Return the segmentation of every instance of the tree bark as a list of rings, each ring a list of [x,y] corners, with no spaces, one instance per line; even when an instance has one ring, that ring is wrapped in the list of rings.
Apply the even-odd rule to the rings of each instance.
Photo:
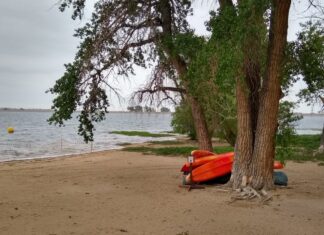
[[[213,151],[212,145],[211,138],[209,135],[208,129],[204,113],[201,106],[197,100],[197,99],[193,97],[189,94],[187,94],[187,98],[191,106],[193,120],[194,122],[196,132],[198,143],[198,148],[202,150]]]
[[[251,173],[252,179],[251,184],[253,188],[258,189],[264,188],[268,189],[273,187],[273,165],[275,149],[275,138],[277,127],[278,110],[281,93],[281,84],[280,75],[287,35],[288,22],[288,18],[291,1],[289,0],[273,0],[273,8],[271,18],[269,37],[269,43],[267,55],[267,64],[265,77],[261,91],[261,95],[258,118],[255,142],[253,153],[251,168]]]
[[[323,123],[323,127],[321,136],[319,150],[318,148],[319,153],[323,153],[324,151],[324,125]],[[324,97],[320,96],[320,98],[322,102],[323,106],[322,106],[324,110]]]
[[[163,47],[164,50],[178,74],[180,80],[186,76],[187,72],[187,65],[183,59],[178,55],[173,53],[173,46],[171,40],[173,35],[172,28],[172,11],[171,6],[169,0],[160,0],[160,6],[162,25],[163,33],[162,40],[165,40]],[[192,116],[194,121],[195,130],[197,135],[199,149],[213,151],[212,145],[211,138],[208,131],[207,124],[203,109],[197,99],[191,95],[186,82],[183,82],[184,86],[187,91],[186,98],[191,107],[192,112]]]
[[[250,175],[250,168],[253,152],[259,107],[259,96],[261,83],[260,66],[262,55],[262,47],[261,43],[263,39],[260,33],[252,30],[247,34],[242,46],[242,48],[244,55],[243,66],[241,74],[243,74],[243,78],[238,78],[236,84],[237,121],[238,130],[235,151],[235,157],[233,167],[233,187],[237,188],[247,183]],[[263,21],[263,12],[259,10],[258,11],[251,9],[252,16],[243,23],[248,25],[255,24],[259,27],[262,27]],[[243,176],[245,176],[245,180],[243,180]]]
[[[323,126],[320,142],[320,146],[318,150],[319,153],[323,153],[324,151],[324,124]]]
[[[256,51],[259,51],[258,56],[245,53],[246,59],[245,57],[244,66],[245,80],[247,85],[249,89],[247,92],[249,94],[250,108],[250,112],[249,112],[251,120],[252,136],[252,142],[254,146],[256,132],[258,115],[259,107],[259,96],[261,83],[260,68],[260,63],[258,60],[260,55],[261,46],[260,45],[256,45],[257,43],[256,41],[253,46],[253,43],[249,43],[245,46],[251,49],[251,48]]]
[[[242,183],[243,176],[249,176],[249,166],[252,160],[253,146],[252,118],[251,117],[251,104],[248,93],[248,88],[244,80],[238,78],[236,85],[236,90],[237,112],[237,135],[235,149],[235,155],[231,179],[231,183],[234,189],[241,187]]]

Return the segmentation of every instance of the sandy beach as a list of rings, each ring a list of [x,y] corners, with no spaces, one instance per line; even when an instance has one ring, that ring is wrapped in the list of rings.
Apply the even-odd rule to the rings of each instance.
[[[278,188],[272,192],[274,199],[265,205],[255,202],[240,201],[228,204],[231,193],[222,188],[214,186],[209,186],[204,189],[189,191],[179,187],[181,181],[180,167],[186,159],[178,157],[164,157],[117,151],[107,151],[76,156],[38,160],[31,160],[15,162],[0,163],[0,234],[110,234],[206,234],[323,234],[324,228],[324,167],[312,162],[304,163],[287,162],[285,170],[289,177],[289,186],[285,188]]]

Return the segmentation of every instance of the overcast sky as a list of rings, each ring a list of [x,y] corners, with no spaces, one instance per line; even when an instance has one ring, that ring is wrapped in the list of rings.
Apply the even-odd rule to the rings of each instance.
[[[55,5],[58,0],[15,0],[7,1],[1,0],[0,6],[0,107],[27,108],[50,108],[53,97],[49,94],[45,94],[45,91],[52,86],[59,77],[63,74],[64,70],[63,64],[73,60],[78,42],[73,36],[74,29],[83,25],[87,21],[73,21],[70,16],[70,12],[61,13]],[[124,82],[119,85],[121,93],[126,100],[120,104],[112,95],[111,110],[119,110],[124,109],[127,105],[127,98],[133,89],[144,83],[145,79],[150,72],[140,69],[136,77],[131,79],[132,83]],[[209,17],[208,12],[211,7],[216,7],[207,0],[206,3],[196,3],[194,6],[195,12],[195,16],[190,18],[190,22],[198,34],[206,34],[204,23]],[[288,39],[292,40],[295,36],[300,21],[305,20],[303,12],[306,8],[295,4],[291,10],[289,34]],[[310,112],[311,108],[302,105],[295,111],[306,112]],[[302,82],[293,89],[293,94],[302,86]],[[289,99],[295,99],[292,94]],[[314,111],[319,110],[316,106]]]

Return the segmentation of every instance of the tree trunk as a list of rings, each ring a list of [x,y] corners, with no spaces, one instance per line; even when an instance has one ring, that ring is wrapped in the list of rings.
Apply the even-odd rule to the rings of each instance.
[[[251,50],[252,47],[255,51],[259,51],[259,53],[255,53],[258,55],[250,55],[245,53],[246,57],[244,63],[244,70],[246,83],[250,90],[246,93],[249,93],[250,109],[252,136],[253,140],[252,143],[254,146],[256,132],[258,115],[259,107],[259,96],[261,83],[260,68],[260,63],[257,59],[260,58],[260,51],[261,49],[259,45],[254,45],[253,45],[249,43],[248,46]],[[253,43],[257,44],[257,42]]]
[[[160,4],[160,8],[162,23],[163,34],[162,41],[164,51],[168,55],[171,62],[178,74],[180,80],[186,76],[187,72],[187,66],[185,62],[181,57],[173,52],[173,47],[171,40],[173,35],[172,28],[172,10],[169,0],[161,0],[159,4]],[[185,89],[188,91],[186,95],[186,99],[187,99],[192,111],[192,115],[194,122],[195,129],[197,136],[199,148],[203,150],[213,151],[212,145],[211,138],[208,131],[207,124],[203,109],[197,99],[189,94],[188,84],[184,84]]]
[[[251,108],[251,104],[248,92],[248,88],[244,80],[238,78],[236,85],[236,90],[237,112],[237,135],[235,149],[235,155],[231,179],[231,183],[234,189],[241,187],[242,183],[243,176],[249,176],[249,166],[251,162],[252,158],[253,148],[253,134],[252,129]]]
[[[320,145],[318,151],[319,153],[323,153],[324,151],[324,123],[323,126],[320,142]],[[323,106],[322,106],[324,110],[324,97],[320,96],[320,98],[322,102]]]
[[[197,100],[189,94],[187,94],[187,98],[191,106],[192,114],[193,119],[196,133],[198,142],[198,148],[202,150],[207,150],[212,152],[213,150],[212,145],[211,138],[209,134],[205,117],[201,106]]]
[[[250,175],[250,166],[252,161],[253,149],[255,138],[259,106],[259,96],[261,83],[260,66],[262,55],[263,54],[262,47],[263,35],[250,29],[245,37],[245,40],[242,45],[242,49],[244,54],[244,58],[242,72],[244,78],[237,80],[236,85],[237,118],[238,133],[235,150],[235,156],[233,168],[233,187],[236,188],[243,186],[248,183]],[[242,24],[250,25],[255,23],[254,27],[264,27],[263,11],[259,9],[250,9],[251,13],[251,17],[245,20]]]
[[[273,8],[271,18],[269,37],[269,43],[267,55],[267,64],[265,78],[263,82],[263,86],[261,91],[261,95],[258,118],[255,142],[253,153],[251,168],[252,178],[251,184],[255,189],[268,188],[273,188],[273,165],[275,149],[275,138],[277,127],[278,110],[281,93],[281,84],[280,75],[287,35],[288,22],[288,18],[291,1],[289,0],[273,0]]]
[[[319,153],[323,153],[324,151],[324,124],[323,126],[320,142],[320,146],[318,150]]]

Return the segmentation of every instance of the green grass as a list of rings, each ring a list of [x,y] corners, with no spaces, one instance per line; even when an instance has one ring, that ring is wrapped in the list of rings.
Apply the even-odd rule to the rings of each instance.
[[[311,161],[324,161],[324,154],[314,154],[317,150],[320,144],[320,140],[321,136],[319,135],[297,135],[292,138],[290,145],[291,143],[290,149],[291,147],[291,154],[283,157],[285,158],[283,159],[279,159],[284,161],[289,160],[300,162]],[[280,148],[280,145],[276,147]]]
[[[289,156],[285,156],[285,158],[283,159],[279,159],[285,161],[289,160],[298,162],[313,161],[323,161],[324,163],[324,154],[315,154],[314,156],[314,151],[298,149],[294,149],[291,151],[293,151],[291,155]]]
[[[186,156],[190,155],[191,151],[197,149],[197,147],[193,146],[184,146],[164,147],[156,147],[156,148],[140,146],[141,147],[127,147],[123,149],[123,151],[136,152],[141,152],[147,154],[151,154],[165,156]],[[233,151],[233,147],[223,146],[219,146],[221,147],[215,147],[214,150],[215,153],[223,153]]]
[[[234,151],[234,147],[230,146],[221,146],[217,147],[212,148],[215,149],[212,151],[219,154],[228,152],[232,152]]]
[[[123,143],[118,143],[117,145],[121,146],[125,146],[133,144],[131,143],[125,142]]]
[[[150,137],[167,137],[172,136],[174,135],[159,133],[153,133],[142,131],[113,131],[109,133],[116,134],[117,134],[129,136],[133,136]]]
[[[293,147],[297,147],[306,149],[311,150],[315,150],[319,147],[320,143],[320,140],[321,136],[319,135],[297,135],[292,139],[292,143],[291,143]]]
[[[319,154],[313,155],[319,146],[320,140],[320,135],[297,135],[293,140],[291,144],[292,152],[293,153],[281,160],[285,161],[290,160],[299,162],[312,161],[317,161],[321,166],[324,165],[324,154]],[[152,141],[149,143],[161,145],[167,145],[160,147],[147,147],[143,146],[137,147],[127,147],[123,148],[123,151],[136,152],[141,152],[145,154],[149,154],[165,156],[188,156],[192,150],[198,149],[198,147],[193,145],[181,146],[171,146],[182,143],[178,141]],[[229,146],[221,146],[217,147],[214,147],[214,153],[223,153],[227,152],[234,151],[233,147]]]
[[[137,152],[148,153],[152,151],[150,150],[154,148],[152,148],[141,146],[137,146],[139,147],[126,147],[122,149],[123,151],[132,152]]]
[[[167,140],[165,141],[150,141],[148,142],[152,144],[163,145],[175,145],[180,144],[182,143],[176,140]]]

